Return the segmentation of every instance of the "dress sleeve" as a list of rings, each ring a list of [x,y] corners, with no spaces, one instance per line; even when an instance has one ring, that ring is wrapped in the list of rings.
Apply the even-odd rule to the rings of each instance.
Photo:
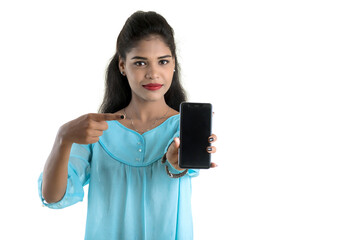
[[[175,137],[179,137],[180,135],[180,133],[179,128],[178,130],[174,135],[169,141],[164,151],[164,153],[165,155],[169,147],[173,141]],[[187,174],[185,174],[191,177],[197,177],[199,174],[199,169],[188,169],[188,173]],[[183,172],[176,169],[170,164],[168,160],[167,159],[165,163],[168,167],[170,172],[176,174]]]
[[[68,173],[67,186],[65,194],[61,200],[57,202],[53,203],[47,203],[44,199],[42,195],[42,179],[43,175],[42,172],[38,180],[38,192],[43,205],[53,209],[59,209],[67,207],[72,205],[78,202],[83,200],[84,194],[83,187],[89,182],[90,174],[90,163],[92,155],[92,145],[82,145],[74,143],[71,150],[69,160],[68,169]]]

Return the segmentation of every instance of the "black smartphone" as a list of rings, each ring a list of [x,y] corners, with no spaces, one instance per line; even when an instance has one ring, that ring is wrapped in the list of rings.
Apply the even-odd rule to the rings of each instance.
[[[207,152],[207,148],[211,145],[208,140],[209,136],[211,135],[212,121],[212,105],[209,103],[200,103],[182,102],[180,106],[180,137],[179,160],[179,168],[206,169],[210,168],[211,160],[211,154]]]

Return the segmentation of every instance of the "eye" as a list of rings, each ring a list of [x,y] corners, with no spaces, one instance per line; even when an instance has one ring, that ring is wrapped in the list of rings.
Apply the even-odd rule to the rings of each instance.
[[[169,63],[169,61],[167,60],[160,60],[159,63],[161,65],[165,65]]]
[[[142,61],[138,61],[134,63],[134,65],[139,66],[145,66],[146,64],[146,63]]]

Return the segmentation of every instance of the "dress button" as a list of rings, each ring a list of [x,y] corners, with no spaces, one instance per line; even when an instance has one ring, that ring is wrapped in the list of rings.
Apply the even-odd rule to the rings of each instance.
[[[140,152],[142,152],[142,149],[137,150]]]
[[[136,143],[139,145],[141,145],[141,142]]]

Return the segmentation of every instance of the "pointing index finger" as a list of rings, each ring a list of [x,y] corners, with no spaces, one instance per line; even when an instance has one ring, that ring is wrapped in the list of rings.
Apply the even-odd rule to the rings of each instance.
[[[106,113],[103,113],[99,114],[92,114],[92,119],[99,122],[102,121],[108,121],[117,120],[121,119],[119,114]]]

